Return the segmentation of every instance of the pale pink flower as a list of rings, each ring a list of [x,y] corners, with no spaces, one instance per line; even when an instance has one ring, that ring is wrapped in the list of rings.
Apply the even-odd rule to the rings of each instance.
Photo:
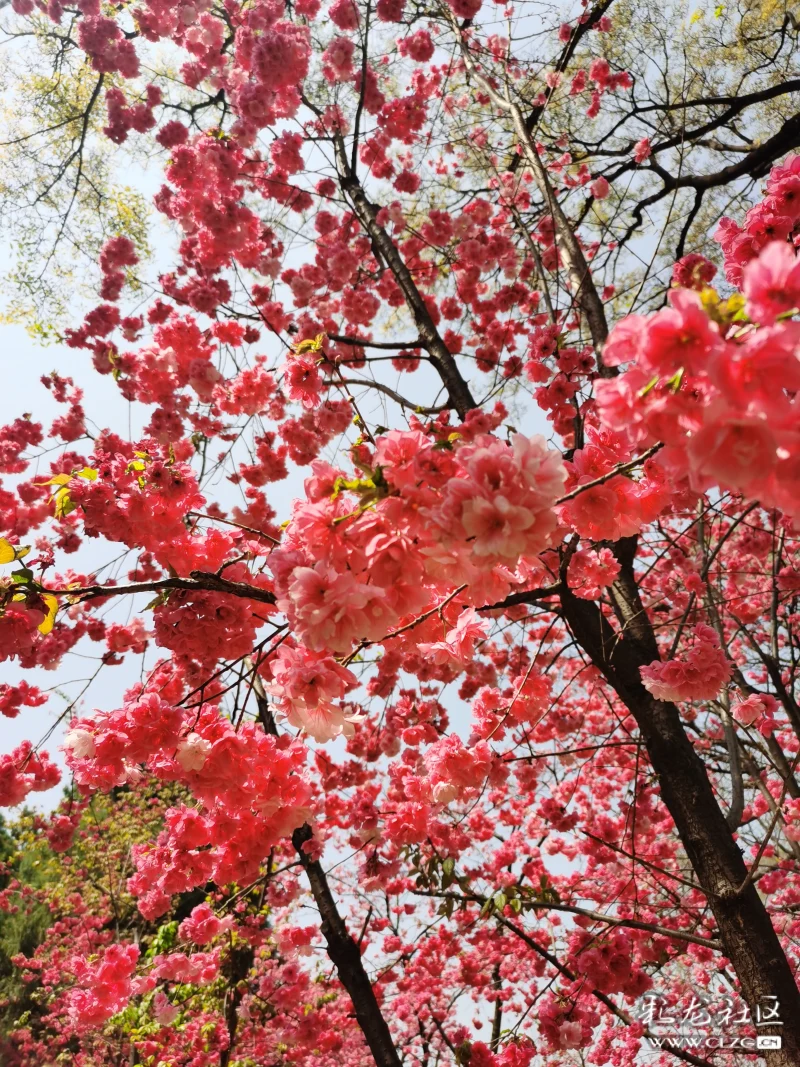
[[[204,765],[212,744],[197,733],[191,732],[179,743],[176,754],[176,762],[186,771],[199,771]]]
[[[490,436],[478,437],[474,442],[461,446],[457,452],[457,476],[447,483],[441,505],[434,513],[435,519],[445,532],[449,541],[469,541],[474,564],[489,567],[504,562],[514,566],[521,556],[535,556],[546,546],[557,523],[553,505],[563,489],[565,470],[560,455],[548,448],[544,439],[539,436],[529,439],[520,434],[514,434],[510,446]]]
[[[95,743],[93,734],[88,730],[76,727],[68,731],[65,735],[63,741],[62,749],[69,752],[76,759],[91,758],[95,753]]]
[[[277,698],[279,708],[291,725],[303,730],[317,741],[324,742],[342,734],[352,737],[354,724],[362,719],[351,708],[340,703],[345,694],[359,683],[356,676],[328,655],[310,651],[304,647],[292,648],[283,645],[271,665],[273,680],[267,687],[268,692]]]
[[[169,1025],[176,1019],[179,1014],[180,1009],[171,1003],[164,992],[159,989],[154,996],[153,1005],[153,1012],[155,1020],[162,1026]]]
[[[562,1023],[558,1031],[558,1040],[560,1048],[565,1049],[575,1049],[580,1048],[583,1043],[582,1028],[580,1022],[567,1020]]]
[[[468,608],[461,613],[455,625],[447,634],[443,641],[435,642],[423,642],[418,645],[418,651],[427,659],[440,666],[445,665],[463,670],[473,659],[475,642],[486,636],[489,626],[488,621],[479,619],[474,608]]]
[[[297,567],[290,578],[287,598],[278,602],[279,608],[287,612],[295,623],[296,631],[311,650],[318,651],[348,652],[358,640],[377,640],[386,634],[398,617],[389,604],[384,589],[359,582],[349,571],[340,574],[321,561],[313,567]]]

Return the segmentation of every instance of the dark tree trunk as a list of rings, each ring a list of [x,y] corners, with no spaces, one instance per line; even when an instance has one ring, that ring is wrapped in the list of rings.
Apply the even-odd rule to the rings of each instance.
[[[357,1020],[378,1067],[400,1067],[401,1062],[393,1042],[389,1029],[362,961],[360,947],[351,936],[339,912],[324,871],[319,862],[310,858],[303,848],[313,837],[310,826],[304,825],[293,833],[292,840],[308,878],[311,889],[322,919],[321,928],[327,944],[328,954],[337,971],[339,978],[352,1000]]]
[[[620,542],[616,550],[623,568],[611,591],[621,632],[614,629],[595,603],[577,598],[566,588],[560,597],[564,615],[574,637],[635,718],[659,781],[661,796],[675,824],[683,846],[714,914],[722,943],[741,984],[743,996],[752,1011],[772,1005],[778,997],[782,1026],[762,1026],[760,1033],[781,1035],[784,1048],[764,1054],[769,1067],[800,1066],[800,992],[788,961],[755,885],[751,881],[742,889],[747,877],[746,865],[715,796],[703,763],[685,733],[676,705],[654,699],[642,683],[639,669],[659,658],[654,632],[641,602],[633,570],[634,541]]]
[[[294,831],[292,842],[309,881],[310,888],[321,917],[321,929],[327,945],[328,956],[336,969],[339,979],[349,995],[354,1007],[355,1015],[377,1067],[402,1067],[389,1029],[362,961],[360,947],[349,933],[332,894],[327,877],[319,861],[311,857],[305,847],[313,839],[313,831],[305,824]],[[267,732],[277,736],[277,728],[265,693],[259,682],[254,687],[261,722]]]

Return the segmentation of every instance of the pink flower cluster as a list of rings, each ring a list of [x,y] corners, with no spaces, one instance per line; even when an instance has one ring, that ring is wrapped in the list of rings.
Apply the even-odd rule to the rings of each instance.
[[[766,183],[765,198],[747,212],[742,228],[733,220],[726,217],[721,220],[715,237],[724,252],[726,277],[733,286],[742,286],[744,267],[758,255],[771,242],[793,240],[800,215],[800,156],[790,154],[782,164],[773,168]]]
[[[456,735],[451,735],[432,744],[425,752],[424,763],[433,804],[446,804],[462,799],[472,791],[479,789],[486,782],[492,767],[492,752],[487,742],[481,741],[467,749]]]
[[[166,563],[170,555],[177,561],[181,555],[179,544],[192,541],[182,520],[187,511],[203,509],[204,499],[199,492],[195,475],[188,463],[173,462],[166,451],[151,441],[143,442],[134,450],[108,435],[99,440],[95,458],[97,478],[91,481],[77,477],[69,483],[70,497],[81,507],[85,527],[88,532],[141,549],[149,550]],[[171,541],[172,552],[166,547]]]
[[[47,702],[47,694],[41,692],[36,686],[32,686],[24,680],[16,685],[0,684],[0,714],[8,718],[16,718],[22,706],[33,707],[38,707]]]
[[[220,918],[214,913],[209,905],[204,903],[195,907],[188,918],[183,920],[179,927],[179,935],[185,940],[198,945],[205,945],[218,936],[231,928],[235,924],[232,916]]]
[[[455,626],[447,632],[444,640],[435,642],[420,642],[417,647],[421,655],[439,665],[443,665],[463,671],[473,661],[475,650],[475,643],[486,637],[489,627],[488,621],[479,619],[474,608],[467,608],[460,614]]]
[[[13,807],[21,803],[30,792],[45,791],[58,784],[61,776],[57,766],[49,758],[47,752],[35,753],[31,744],[25,741],[9,754],[0,755],[0,806]]]
[[[646,688],[657,700],[670,701],[696,701],[714,699],[731,676],[731,664],[722,648],[716,631],[704,623],[700,623],[693,629],[691,646],[684,658],[655,662],[641,669],[642,680]]]
[[[75,1024],[81,1027],[98,1027],[127,1005],[131,996],[152,989],[156,983],[154,978],[134,978],[140,950],[135,944],[119,944],[107,946],[96,961],[92,962],[78,955],[71,962],[71,968],[76,980],[76,987],[71,992],[68,1004],[68,1012]]]
[[[596,404],[602,422],[627,438],[631,448],[639,450],[661,440],[667,445],[657,459],[673,478],[688,478],[692,488],[703,491],[716,485],[796,515],[800,498],[800,468],[797,461],[797,428],[800,390],[800,325],[791,317],[800,305],[800,264],[791,238],[800,215],[800,197],[796,207],[793,189],[800,186],[800,157],[791,157],[784,165],[773,170],[761,210],[749,213],[747,227],[734,241],[724,227],[720,235],[729,269],[742,284],[746,311],[753,324],[743,328],[738,304],[719,303],[714,292],[696,292],[695,269],[704,279],[709,273],[702,264],[691,267],[689,280],[695,288],[671,290],[669,307],[650,316],[628,316],[613,329],[602,356],[608,365],[629,365],[623,374],[596,384]],[[768,212],[784,211],[783,241],[759,236],[759,222]]]
[[[620,565],[609,548],[602,548],[597,550],[581,549],[575,552],[571,558],[568,569],[568,577],[571,590],[577,596],[584,599],[595,600],[602,595],[602,591],[613,583],[620,571]]]
[[[171,895],[205,884],[212,877],[220,884],[252,880],[267,851],[310,817],[311,789],[303,769],[308,750],[284,737],[276,739],[251,722],[237,730],[213,705],[188,715],[170,700],[177,688],[164,670],[154,676],[152,691],[131,690],[123,707],[112,714],[73,720],[63,745],[76,782],[87,793],[141,780],[145,771],[161,779],[182,782],[198,800],[200,807],[173,809],[167,813],[165,828],[153,847],[135,849],[136,873],[129,883],[143,914],[153,918],[167,910]]]
[[[342,703],[343,696],[358,684],[356,676],[329,655],[311,651],[305,648],[282,646],[269,665],[273,680],[267,687],[268,691],[277,698],[279,710],[284,714],[291,725],[301,729],[317,741],[324,742],[343,733],[347,736],[353,735],[353,723],[359,720],[352,708]]]
[[[521,557],[534,557],[546,547],[556,525],[553,505],[563,489],[566,475],[560,456],[548,448],[543,437],[527,438],[520,434],[514,434],[509,445],[492,438],[480,438],[457,449],[454,477],[449,480],[442,495],[442,502],[431,514],[445,536],[447,546],[469,543],[471,553],[486,565],[505,563],[514,566]]]
[[[422,610],[453,583],[470,585],[468,597],[478,604],[503,595],[521,558],[534,558],[547,544],[557,525],[553,505],[564,484],[565,472],[559,455],[546,447],[543,439],[515,435],[510,445],[482,433],[471,440],[441,447],[435,437],[414,430],[390,432],[379,438],[373,457],[364,454],[361,462],[380,472],[380,485],[364,481],[365,491],[378,493],[377,507],[361,512],[357,491],[343,492],[344,474],[317,463],[317,474],[305,484],[309,499],[295,504],[293,517],[280,548],[269,554],[279,608],[286,613],[296,634],[312,652],[348,652],[357,641],[382,641],[402,617]],[[458,656],[463,635],[457,630],[452,648]],[[478,632],[466,630],[463,637],[467,643]]]

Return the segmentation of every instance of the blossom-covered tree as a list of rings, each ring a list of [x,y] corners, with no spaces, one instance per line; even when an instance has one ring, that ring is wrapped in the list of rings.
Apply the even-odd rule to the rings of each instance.
[[[43,273],[92,199],[90,152],[133,143],[164,171],[154,204],[177,241],[169,268],[149,266],[142,237],[118,220],[96,248],[94,305],[63,333],[75,359],[42,381],[63,412],[49,427],[24,414],[0,431],[3,590],[0,659],[57,671],[79,650],[106,672],[135,659],[142,668],[114,707],[72,702],[64,743],[72,797],[44,824],[53,876],[38,885],[8,862],[2,909],[49,908],[53,919],[32,950],[11,955],[32,1004],[5,1038],[9,1063],[246,1065],[329,1057],[361,1065],[629,1063],[663,1041],[664,1005],[701,1043],[668,1042],[663,1062],[732,1063],[764,1054],[770,1067],[800,1063],[797,921],[800,820],[797,604],[800,591],[800,260],[800,118],[792,112],[798,24],[788,10],[651,14],[637,39],[638,5],[580,4],[552,24],[551,13],[454,0],[429,6],[401,0],[263,0],[119,6],[12,0],[13,43],[76,73],[80,91],[37,151]],[[58,767],[33,739],[0,758],[0,802],[12,807],[58,780]],[[86,407],[89,376],[106,375],[142,417],[142,433],[124,435]],[[0,691],[0,711],[13,717],[47,700],[37,676]],[[640,47],[672,24],[664,54],[684,63],[679,89]],[[723,1045],[709,1003],[728,1005]],[[293,503],[276,506],[285,480]]]

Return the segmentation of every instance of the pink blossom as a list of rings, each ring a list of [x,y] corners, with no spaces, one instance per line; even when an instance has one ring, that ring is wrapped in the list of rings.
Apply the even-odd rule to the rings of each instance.
[[[570,587],[575,595],[584,599],[594,600],[602,595],[602,590],[612,584],[620,571],[620,565],[609,548],[602,548],[597,551],[579,550],[573,554],[569,564],[568,573]]]
[[[215,915],[210,906],[205,903],[196,906],[192,911],[189,917],[180,923],[179,932],[181,938],[199,945],[205,945],[221,933],[231,928],[234,919],[230,916],[221,919]]]
[[[457,736],[451,735],[436,742],[427,749],[424,760],[432,790],[435,803],[446,804],[463,797],[469,790],[479,788],[485,781],[491,768],[491,750],[486,742],[482,741],[467,749]]]
[[[358,684],[356,676],[325,653],[315,653],[303,648],[293,648],[283,645],[270,665],[274,681],[267,686],[267,691],[278,698],[278,706],[292,725],[303,730],[317,741],[326,742],[342,733],[352,737],[354,723],[359,722],[359,716],[341,702],[344,695]]]
[[[510,446],[488,437],[463,446],[457,452],[457,476],[447,483],[441,506],[435,512],[436,520],[451,537],[470,541],[476,561],[489,565],[500,561],[515,562],[523,555],[534,555],[544,547],[555,526],[554,502],[563,488],[565,473],[560,457],[548,449],[543,438],[514,434]]]
[[[473,608],[467,608],[460,614],[455,626],[449,631],[443,641],[433,642],[422,642],[417,646],[420,653],[438,665],[444,665],[460,669],[466,668],[473,658],[475,642],[485,637],[488,631],[488,621],[479,618]]]
[[[208,952],[206,953],[195,953],[190,956],[179,953],[174,953],[163,955],[157,955],[153,960],[153,965],[151,973],[153,977],[202,986],[208,985],[215,980],[219,972],[219,957],[218,952]]]
[[[65,735],[63,741],[63,749],[71,754],[74,758],[79,759],[89,758],[95,755],[95,748],[94,735],[90,730],[78,727],[73,727]]]
[[[800,260],[791,244],[784,241],[771,241],[760,253],[758,258],[749,263],[744,270],[742,289],[747,299],[747,312],[751,319],[764,325],[774,322],[777,317],[800,307]]]
[[[731,710],[734,719],[744,726],[752,726],[759,720],[766,718],[773,718],[779,706],[775,698],[768,694],[751,694],[745,699],[734,703]]]
[[[69,993],[68,1012],[78,1027],[98,1027],[124,1007],[133,993],[154,985],[154,981],[137,982],[133,977],[139,955],[139,948],[133,944],[113,944],[105,948],[97,962],[90,963],[84,957],[76,957],[72,962],[71,970],[76,980],[76,987]]]
[[[279,607],[289,613],[309,648],[314,651],[348,652],[358,640],[376,640],[387,633],[396,618],[395,612],[390,608],[385,590],[356,580],[351,573],[339,574],[320,560],[314,567],[299,567],[293,573],[286,600],[279,601]]]
[[[57,766],[50,761],[47,752],[35,753],[30,742],[25,741],[9,754],[0,755],[0,807],[13,807],[21,803],[30,792],[45,791],[56,785],[61,777]]]
[[[353,59],[356,44],[348,38],[337,36],[329,44],[322,56],[323,72],[326,78],[332,82],[342,82],[350,80],[354,76]]]
[[[700,290],[709,285],[716,274],[717,270],[716,266],[705,257],[698,254],[693,253],[685,256],[673,266],[672,283],[676,286]]]
[[[699,294],[689,290],[675,289],[669,292],[670,306],[656,313],[643,323],[643,335],[639,343],[638,353],[640,365],[658,374],[671,375],[683,368],[696,372],[705,369],[711,356],[720,344],[719,331],[716,324],[710,320],[702,305]]]
[[[321,402],[321,396],[322,380],[316,365],[312,359],[302,356],[291,356],[286,364],[284,374],[288,394],[291,399],[300,401],[303,407],[307,409],[313,409]]]
[[[354,0],[335,0],[329,10],[330,18],[339,29],[347,31],[351,31],[358,28],[360,21],[359,12]]]
[[[739,417],[718,407],[707,413],[708,421],[702,429],[692,435],[688,443],[688,453],[695,478],[701,486],[716,484],[749,492],[757,489],[778,463],[778,444],[766,419]]]
[[[177,745],[176,760],[185,771],[199,771],[204,766],[211,744],[197,733],[191,732]]]
[[[157,1022],[163,1026],[167,1026],[174,1022],[180,1012],[178,1006],[171,1004],[163,990],[157,990],[153,1000],[153,1013]]]
[[[647,667],[640,668],[644,685],[657,700],[672,701],[695,701],[713,699],[731,676],[731,666],[722,648],[716,631],[707,625],[700,622],[694,629],[691,648],[685,658],[662,661],[655,661]]]
[[[32,686],[24,680],[13,686],[4,683],[0,685],[0,713],[9,719],[17,716],[22,706],[37,707],[47,702],[47,694],[41,692],[36,686]]]

